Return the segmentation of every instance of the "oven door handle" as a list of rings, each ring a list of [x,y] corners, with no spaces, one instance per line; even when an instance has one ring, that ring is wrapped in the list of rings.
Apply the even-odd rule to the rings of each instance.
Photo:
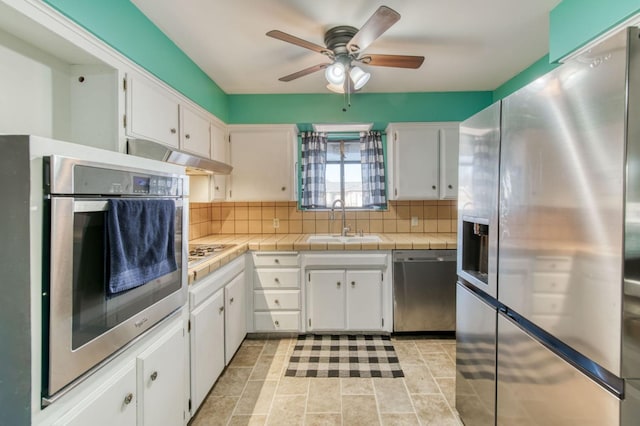
[[[105,200],[84,200],[82,201],[74,201],[74,205],[73,209],[74,213],[79,212],[87,212],[108,211],[108,202]],[[175,203],[177,209],[183,206],[183,201],[179,199],[173,200]]]
[[[108,204],[106,200],[102,201],[75,201],[73,209],[74,213],[77,212],[88,212],[107,211],[108,207]]]

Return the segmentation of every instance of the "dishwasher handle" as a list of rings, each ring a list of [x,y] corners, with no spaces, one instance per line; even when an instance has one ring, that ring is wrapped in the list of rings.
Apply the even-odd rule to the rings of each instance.
[[[393,263],[407,263],[430,262],[456,262],[457,258],[457,254],[456,250],[408,250],[404,251],[393,251]]]

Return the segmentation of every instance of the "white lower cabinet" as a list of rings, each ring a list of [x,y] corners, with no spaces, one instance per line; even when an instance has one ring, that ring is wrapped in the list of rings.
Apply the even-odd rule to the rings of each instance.
[[[383,298],[382,275],[381,270],[310,270],[307,275],[308,282],[307,313],[307,330],[320,331],[381,331],[384,326],[383,322],[382,303]]]
[[[152,426],[157,425],[180,425],[185,423],[185,416],[184,397],[186,388],[185,383],[185,373],[183,367],[185,363],[185,355],[184,328],[180,323],[137,357],[138,393],[138,425]]]
[[[229,363],[247,334],[246,319],[246,295],[244,272],[242,272],[226,285],[224,290],[225,296],[225,364]]]
[[[258,252],[252,255],[253,264],[255,267],[253,275],[253,296],[252,300],[253,312],[253,330],[261,332],[294,332],[301,331],[300,315],[301,303],[299,257],[298,252],[276,252],[272,253]]]
[[[195,374],[191,374],[191,396],[193,412],[198,408],[225,367],[224,337],[225,333],[224,309],[224,289],[219,289],[215,294],[191,311],[190,318],[191,327],[190,334],[191,354],[190,352],[191,369]]]
[[[378,330],[383,327],[382,298],[382,272],[377,270],[352,271],[346,270],[346,278],[347,328],[350,330]]]
[[[218,378],[241,344],[247,334],[246,321],[247,311],[245,273],[245,257],[242,256],[192,284],[189,289],[190,354],[191,400],[191,414],[195,413]]]
[[[136,380],[136,363],[132,360],[126,366],[117,372],[76,406],[65,416],[53,424],[57,426],[111,426],[116,425],[123,426],[136,425],[136,407],[137,403]]]
[[[308,273],[308,282],[307,327],[311,330],[342,330],[346,329],[346,318],[345,271],[341,270],[336,271],[330,270],[317,270]]]
[[[159,334],[137,354],[124,355],[130,359],[125,362],[111,374],[106,375],[107,379],[81,397],[66,414],[52,424],[56,426],[107,426],[162,425],[175,426],[184,425],[187,421],[185,401],[186,387],[185,360],[186,352],[184,324],[181,318]]]

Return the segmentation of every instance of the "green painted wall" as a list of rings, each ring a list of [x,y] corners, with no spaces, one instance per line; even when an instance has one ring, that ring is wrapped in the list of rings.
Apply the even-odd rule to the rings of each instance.
[[[225,122],[229,120],[228,97],[218,86],[141,12],[128,0],[105,0],[101,1],[89,0],[43,0],[85,28],[130,59],[144,68]]]
[[[245,124],[250,123],[265,124],[298,123],[301,129],[307,129],[310,123],[374,122],[374,129],[384,129],[389,122],[432,121],[458,121],[466,119],[492,103],[492,91],[485,92],[441,92],[419,93],[360,93],[351,96],[351,106],[344,112],[344,96],[335,94],[263,95],[229,95],[231,124]]]
[[[549,55],[546,55],[524,70],[497,88],[493,93],[493,102],[502,99],[533,81],[557,67],[560,64],[550,63],[549,60]]]
[[[640,11],[640,1],[636,0],[564,0],[550,12],[550,45],[549,54],[551,62],[555,62],[577,49],[621,22],[632,16]]]

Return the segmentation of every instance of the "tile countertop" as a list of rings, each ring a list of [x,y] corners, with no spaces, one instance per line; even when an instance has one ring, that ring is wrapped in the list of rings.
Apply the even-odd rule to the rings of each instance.
[[[235,244],[235,246],[221,252],[207,261],[189,269],[189,283],[201,278],[219,268],[249,250],[258,251],[302,251],[315,250],[319,251],[340,250],[382,250],[405,249],[457,249],[457,238],[455,233],[395,233],[393,234],[377,234],[382,241],[378,242],[356,243],[308,243],[307,239],[310,234],[269,234],[247,235],[212,235],[190,241],[189,244]]]

